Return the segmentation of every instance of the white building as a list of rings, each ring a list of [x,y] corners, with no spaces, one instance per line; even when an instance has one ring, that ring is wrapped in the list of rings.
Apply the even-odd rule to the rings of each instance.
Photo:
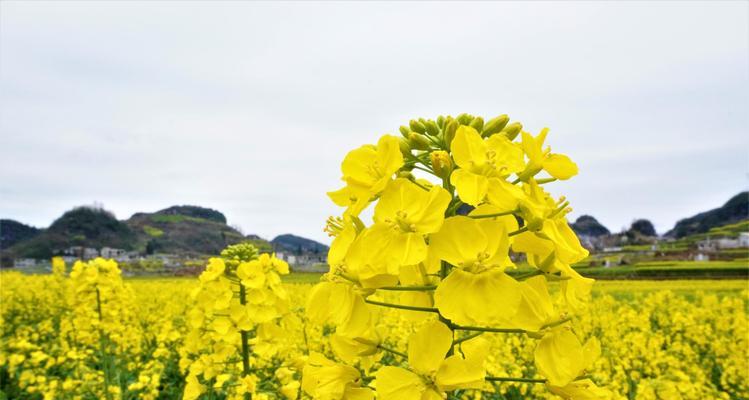
[[[126,257],[127,253],[124,249],[120,249],[107,247],[103,247],[100,252],[101,257],[109,259],[114,259],[118,261],[123,261]]]
[[[715,251],[719,249],[729,249],[749,247],[749,233],[743,232],[736,238],[723,238],[711,239],[710,237],[697,243],[697,246],[700,251]]]
[[[14,267],[17,268],[23,268],[32,267],[36,266],[36,260],[34,259],[29,258],[25,258],[23,259],[15,259],[14,262]]]

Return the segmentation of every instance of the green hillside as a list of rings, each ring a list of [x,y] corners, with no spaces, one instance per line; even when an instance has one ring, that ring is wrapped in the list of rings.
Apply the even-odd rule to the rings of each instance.
[[[50,227],[32,238],[19,242],[4,251],[4,258],[8,256],[26,258],[49,258],[72,246],[81,246],[99,248],[106,246],[128,250],[134,250],[137,244],[137,236],[125,222],[117,220],[113,214],[100,208],[88,207],[78,207],[64,213],[61,217],[54,221]]]

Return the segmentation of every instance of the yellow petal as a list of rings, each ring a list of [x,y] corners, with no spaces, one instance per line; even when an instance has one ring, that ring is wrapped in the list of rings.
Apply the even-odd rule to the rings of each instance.
[[[487,160],[487,148],[486,144],[477,131],[473,127],[462,125],[458,127],[451,145],[452,154],[456,164],[462,168],[470,168],[475,165],[483,165]]]
[[[601,353],[601,348],[600,343],[597,338],[591,337],[585,344],[583,347],[584,357],[584,369],[590,369],[593,365],[596,360],[600,357]]]
[[[505,176],[522,171],[525,167],[522,148],[515,143],[511,142],[505,135],[493,135],[488,138],[486,142],[488,150],[492,151],[494,155],[493,162],[498,174]]]
[[[453,269],[445,280],[441,282],[435,292],[435,306],[440,310],[441,314],[452,321],[462,325],[478,325],[487,326],[505,321],[511,317],[517,312],[520,301],[520,287],[517,281],[500,271],[495,269],[476,274],[457,269]]]
[[[374,393],[371,389],[367,388],[357,387],[352,387],[348,386],[345,391],[342,400],[374,400]]]
[[[334,334],[330,338],[331,347],[336,356],[348,364],[353,364],[357,358],[374,354],[377,350],[377,346],[379,342],[378,338],[371,336],[350,338],[338,334]]]
[[[439,369],[440,365],[451,346],[453,338],[452,332],[446,325],[439,321],[432,321],[427,323],[409,337],[408,354],[409,365],[416,371],[423,374],[433,373]]]
[[[360,376],[359,371],[352,367],[332,362],[320,354],[313,352],[303,370],[302,377],[302,389],[308,394],[314,398],[331,399],[342,399],[349,385],[359,380]]]
[[[327,195],[336,205],[343,207],[347,207],[345,214],[356,216],[360,214],[362,210],[366,208],[369,203],[372,196],[369,191],[365,188],[353,186],[346,186],[336,191],[328,192]]]
[[[412,372],[402,368],[390,366],[385,366],[376,371],[376,387],[378,400],[418,400],[426,389],[424,384],[420,377]]]
[[[583,311],[587,306],[587,303],[590,298],[590,294],[594,283],[594,279],[583,277],[567,264],[557,263],[561,271],[562,276],[569,279],[563,280],[560,286],[562,292],[563,298],[570,309],[575,312]]]
[[[522,148],[524,152],[528,158],[531,164],[535,164],[541,167],[543,160],[543,154],[542,152],[543,140],[537,141],[530,133],[526,132],[521,132],[522,142]]]
[[[412,239],[420,239],[424,248],[416,248],[418,241],[402,243],[403,235],[396,232],[386,225],[382,224],[374,224],[373,226],[362,231],[352,244],[346,256],[346,263],[351,273],[362,281],[369,281],[371,285],[376,282],[388,281],[393,279],[397,280],[398,271],[403,259],[409,258],[414,259],[421,257],[426,257],[426,246],[423,242],[423,238],[416,237]],[[394,275],[394,277],[382,277],[382,275]],[[379,249],[373,252],[372,249]]]
[[[558,387],[547,385],[549,391],[561,397],[566,400],[604,400],[612,398],[612,393],[606,389],[597,387],[595,383],[589,379],[584,379],[582,380],[574,381],[563,387]],[[673,397],[661,397],[664,398],[675,398]]]
[[[485,370],[482,364],[474,362],[470,362],[457,355],[454,355],[444,360],[440,367],[435,379],[439,388],[444,391],[449,391],[461,388],[466,389],[472,388],[477,389],[483,387],[485,375]]]
[[[498,208],[498,212],[503,212],[515,210],[523,199],[525,199],[526,195],[520,187],[500,178],[492,178],[488,180],[487,197],[488,202]]]
[[[489,186],[489,182],[487,177],[482,175],[476,174],[471,172],[466,169],[458,169],[453,171],[450,177],[450,183],[455,187],[460,199],[465,203],[476,206],[483,202],[487,194]]]
[[[399,280],[402,286],[421,286],[427,284],[427,280],[418,265],[401,266]],[[429,293],[416,291],[404,291],[400,296],[401,300],[401,304],[420,307],[433,307],[432,297]],[[410,321],[423,321],[431,316],[427,313],[414,311],[402,310],[403,317]]]
[[[568,156],[561,154],[549,154],[543,162],[543,169],[547,171],[552,177],[562,180],[566,180],[578,174],[578,167]]]
[[[323,324],[327,321],[329,313],[329,301],[332,288],[334,284],[330,282],[320,282],[311,289],[307,299],[307,303],[305,307],[307,317],[314,323],[319,324]]]
[[[582,346],[573,332],[568,327],[562,326],[553,329],[545,334],[544,336],[538,343],[534,353],[535,357],[535,363],[540,373],[547,378],[550,385],[563,387],[570,383],[583,371],[584,355]]]
[[[486,250],[488,240],[487,236],[475,220],[471,218],[463,216],[454,216],[446,219],[440,231],[430,236],[430,249],[434,252],[435,256],[453,265],[457,266],[467,261],[474,260],[477,254]]]
[[[538,331],[541,327],[550,322],[554,315],[554,310],[552,301],[548,291],[548,285],[544,276],[537,276],[528,279],[520,283],[522,298],[517,313],[511,320],[511,325],[518,328],[533,331]]]
[[[461,351],[467,361],[476,363],[479,365],[484,365],[490,350],[490,342],[486,339],[482,337],[476,337],[461,343]]]
[[[400,178],[393,181],[382,194],[375,208],[374,221],[387,223],[405,232],[411,231],[425,234],[436,232],[440,227],[444,218],[444,213],[451,199],[450,193],[440,186],[433,186],[427,191],[406,179]]]

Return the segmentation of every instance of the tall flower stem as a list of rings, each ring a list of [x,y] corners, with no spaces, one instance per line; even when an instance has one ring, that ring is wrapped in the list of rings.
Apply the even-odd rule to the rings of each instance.
[[[106,349],[105,334],[102,328],[103,318],[101,296],[98,286],[95,290],[96,294],[97,310],[99,325],[98,329],[99,331],[99,345],[100,359],[104,377],[104,392],[107,400],[111,400],[111,395],[109,391],[110,381],[110,369],[108,357],[106,353]]]
[[[436,308],[411,306],[389,303],[381,302],[369,299],[365,299],[366,304],[367,303],[384,307],[399,309],[414,311],[429,312],[438,313],[438,310]]]
[[[387,286],[378,288],[379,290],[398,291],[433,291],[438,287],[435,285],[425,285],[423,286]]]
[[[485,377],[485,381],[496,382],[514,382],[535,383],[546,383],[546,379],[523,378],[505,377],[494,377],[489,376]]]
[[[250,372],[249,356],[248,331],[240,330],[241,339],[242,355],[243,377],[248,376]],[[245,305],[246,303],[246,290],[244,286],[240,282],[239,287],[239,296],[240,304]],[[245,400],[250,400],[252,397],[251,393],[248,392],[244,394]]]

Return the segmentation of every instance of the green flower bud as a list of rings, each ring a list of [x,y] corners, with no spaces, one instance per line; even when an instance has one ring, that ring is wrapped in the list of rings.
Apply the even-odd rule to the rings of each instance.
[[[450,149],[451,143],[455,136],[458,126],[460,125],[457,120],[451,120],[448,122],[446,122],[446,126],[444,130],[444,137],[445,143],[448,149]]]
[[[402,138],[399,141],[399,146],[401,153],[405,156],[407,156],[411,154],[411,148],[408,139]]]
[[[410,120],[409,125],[410,129],[415,132],[423,134],[427,131],[425,127],[421,122],[414,120]]]
[[[431,136],[438,136],[440,131],[439,128],[435,122],[431,120],[427,120],[425,126],[427,133]]]
[[[404,126],[400,126],[400,128],[399,129],[402,136],[407,139],[409,134],[411,133],[411,131],[408,127]]]
[[[482,133],[482,137],[488,137],[496,133],[500,132],[505,128],[509,121],[509,115],[503,114],[488,121],[484,126]]]
[[[409,136],[409,143],[411,148],[422,150],[427,150],[430,146],[430,141],[424,136],[418,133],[412,132]]]
[[[473,116],[470,115],[465,113],[462,113],[456,117],[456,120],[462,125],[470,125],[471,121],[473,120]]]
[[[484,121],[482,117],[478,116],[471,121],[470,126],[474,128],[477,132],[482,132],[484,124]]]
[[[519,122],[513,122],[505,127],[501,132],[503,134],[510,140],[514,140],[521,131],[522,129],[522,124]]]
[[[441,115],[439,117],[438,115],[437,121],[436,121],[439,128],[442,129],[444,128],[445,124],[445,117]]]

